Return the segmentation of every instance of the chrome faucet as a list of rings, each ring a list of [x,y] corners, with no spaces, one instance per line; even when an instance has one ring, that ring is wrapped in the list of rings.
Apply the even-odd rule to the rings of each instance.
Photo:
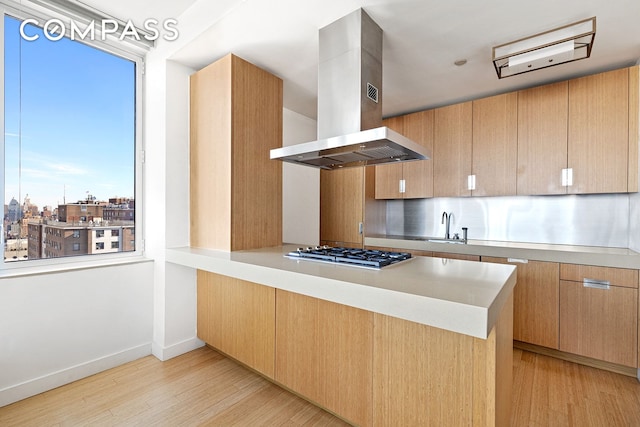
[[[446,211],[442,213],[442,217],[441,224],[445,224],[446,221],[445,239],[450,239],[450,224],[451,218],[453,215],[453,213],[447,213]]]

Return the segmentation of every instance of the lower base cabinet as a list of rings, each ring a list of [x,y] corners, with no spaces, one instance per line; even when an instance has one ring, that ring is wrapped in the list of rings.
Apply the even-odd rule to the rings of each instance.
[[[208,344],[268,377],[273,378],[274,373],[275,329],[275,288],[268,287],[245,281],[204,271],[197,270],[197,336]]]
[[[638,289],[611,286],[607,289],[601,289],[585,287],[582,282],[564,281],[560,281],[560,350],[596,359],[631,367],[637,367],[637,319]]]
[[[559,346],[559,262],[534,261],[522,259],[487,257],[483,256],[481,261],[517,265],[517,281],[514,290],[514,317],[513,336],[514,340],[525,342],[557,350]]]
[[[277,320],[276,333],[276,381],[357,425],[373,425],[371,409],[372,365],[371,355],[373,344],[373,313],[366,311],[286,291],[277,290],[276,316]]]
[[[512,333],[513,297],[508,299],[493,329],[485,340],[339,304],[198,270],[198,336],[208,344],[355,425],[368,426],[438,426],[449,425],[508,426],[510,413],[512,378]]]

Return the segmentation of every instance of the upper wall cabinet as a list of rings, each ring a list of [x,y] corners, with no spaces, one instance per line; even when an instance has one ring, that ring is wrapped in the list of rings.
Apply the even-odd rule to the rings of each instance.
[[[229,54],[192,75],[190,79],[190,237],[192,246],[227,251],[243,250],[280,245],[282,241],[282,162],[269,160],[269,150],[282,146],[283,83],[281,79],[236,56]]]
[[[376,166],[375,181],[375,199],[429,198],[433,196],[433,160],[402,162],[395,164]],[[434,110],[427,110],[421,112],[385,119],[382,124],[396,131],[433,152]]]
[[[638,189],[638,67],[636,66],[570,80],[568,84],[569,97],[568,114],[568,167],[573,179],[568,188],[570,194],[636,192]]]
[[[433,181],[434,197],[447,197],[470,196],[471,192],[468,186],[468,178],[471,174],[472,166],[472,101],[435,109],[434,114]]]
[[[567,190],[562,181],[562,171],[567,168],[568,90],[568,81],[518,91],[518,125],[517,195],[532,195],[565,194]]]
[[[517,115],[518,107],[517,100],[518,96],[517,91],[473,101],[472,176],[467,180],[473,196],[504,196],[516,194],[517,140]]]

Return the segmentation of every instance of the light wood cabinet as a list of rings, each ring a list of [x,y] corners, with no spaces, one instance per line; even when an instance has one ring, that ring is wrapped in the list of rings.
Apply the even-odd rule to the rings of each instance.
[[[468,188],[468,177],[471,173],[472,167],[472,110],[472,102],[467,102],[434,109],[433,188],[435,197],[449,197],[470,196],[471,192]]]
[[[513,92],[472,101],[473,118],[472,137],[472,174],[474,181],[472,196],[507,196],[516,194],[517,142],[517,130],[518,92]]]
[[[275,289],[265,286],[204,271],[197,270],[197,327],[198,337],[208,344],[270,378],[274,378],[275,370]]]
[[[421,426],[425,425],[444,426],[472,425],[477,426],[509,426],[511,399],[512,369],[512,323],[513,301],[510,297],[487,339],[483,340],[379,314],[374,314],[373,381],[373,399],[374,425]]]
[[[375,199],[391,199],[428,198],[433,196],[433,159],[428,160],[405,162],[375,166]],[[433,152],[434,113],[432,109],[415,113],[383,120],[383,124],[396,131]]]
[[[562,170],[567,168],[568,97],[568,81],[518,91],[518,134],[517,195],[530,195],[565,194],[567,189],[562,180]]]
[[[193,247],[231,251],[279,245],[282,241],[282,162],[269,160],[268,150],[282,146],[282,80],[259,68],[231,54],[191,75],[190,82],[190,243]]]
[[[560,271],[560,350],[630,367],[636,367],[638,363],[638,270],[607,268],[562,264]]]
[[[342,305],[277,289],[276,314],[277,318],[276,339],[276,381],[350,421],[358,425],[373,425],[371,394],[372,385],[373,313]]]
[[[567,188],[569,194],[637,192],[638,177],[638,67],[636,66],[570,80],[568,84],[568,166],[573,172],[573,184]]]
[[[554,349],[559,349],[559,263],[527,260],[487,257],[483,256],[481,261],[517,265],[517,280],[514,292],[514,312],[513,339],[520,341]]]
[[[363,247],[364,209],[365,183],[365,167],[355,167],[330,171],[320,170],[320,239],[322,243],[329,242],[340,242],[339,245],[354,247]]]

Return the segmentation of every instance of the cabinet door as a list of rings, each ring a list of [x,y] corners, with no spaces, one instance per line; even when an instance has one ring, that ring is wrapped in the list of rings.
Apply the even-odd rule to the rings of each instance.
[[[632,367],[637,367],[638,335],[637,315],[638,311],[638,289],[612,286],[607,289],[600,289],[585,287],[582,282],[560,280],[560,350],[605,361]]]
[[[433,157],[432,159],[420,161],[414,161],[402,163],[403,171],[403,178],[405,182],[405,191],[403,195],[404,198],[428,198],[433,197]],[[415,142],[427,148],[433,154],[434,118],[434,110],[427,110],[404,116],[404,135]]]
[[[276,313],[277,318],[276,341],[276,381],[350,421],[357,425],[372,425],[372,415],[373,313],[366,311],[330,302],[285,291],[277,290]]]
[[[400,182],[403,178],[403,163],[394,163],[375,166],[375,199],[399,199],[404,198],[400,188]]]
[[[567,167],[568,90],[568,81],[556,83],[524,90],[518,92],[518,151],[517,174],[517,195],[532,195],[565,194],[567,190],[562,181],[562,170]]]
[[[197,327],[198,337],[213,347],[271,378],[274,378],[275,358],[275,289],[265,286],[204,271],[197,270]]]
[[[503,258],[482,257],[483,262],[505,263],[517,266],[517,280],[514,292],[514,312],[513,339],[554,349],[559,349],[559,264],[551,262],[516,260],[510,260]]]
[[[375,167],[375,199],[402,199],[403,195],[400,190],[400,183],[403,173],[403,163],[384,164]],[[398,116],[389,118],[383,120],[382,124],[399,133],[404,134],[404,116]]]
[[[467,180],[471,173],[472,151],[472,101],[434,109],[434,147],[433,151],[434,173],[434,197],[447,197],[470,196],[472,192],[468,189]]]
[[[473,101],[472,173],[475,177],[475,187],[472,191],[473,196],[504,196],[516,194],[517,138],[517,91],[505,94],[489,97]]]
[[[362,227],[364,215],[364,167],[354,167],[340,170],[325,171],[321,169],[320,178],[320,240],[325,241],[344,242],[345,245],[360,247],[363,245]]]
[[[615,193],[628,191],[629,139],[629,68],[587,76],[569,81],[568,162],[568,167],[573,170],[573,185],[568,188],[568,192],[572,194],[597,193]]]

